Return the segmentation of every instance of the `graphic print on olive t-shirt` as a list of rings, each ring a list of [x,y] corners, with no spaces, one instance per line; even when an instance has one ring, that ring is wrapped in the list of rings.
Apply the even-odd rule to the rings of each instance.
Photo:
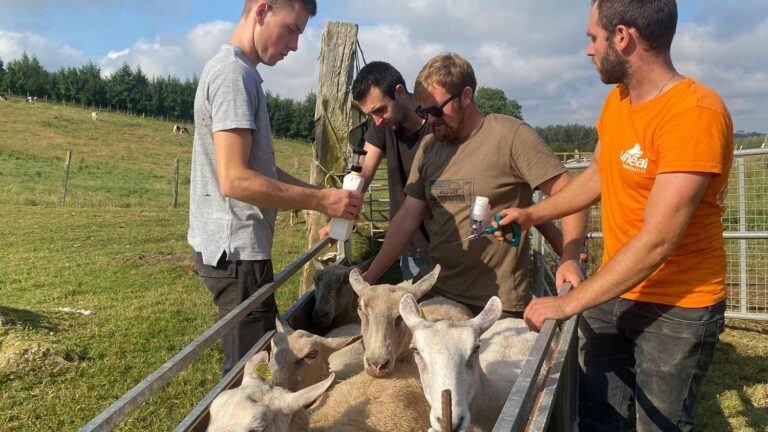
[[[474,195],[474,179],[450,179],[448,180],[436,180],[431,182],[430,187],[430,199],[433,203],[442,204],[468,204],[472,202]]]

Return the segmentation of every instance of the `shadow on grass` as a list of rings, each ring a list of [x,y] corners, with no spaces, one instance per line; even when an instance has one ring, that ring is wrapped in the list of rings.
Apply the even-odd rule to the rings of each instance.
[[[768,361],[763,355],[746,355],[730,343],[721,340],[718,344],[713,362],[704,383],[697,411],[698,424],[701,431],[749,430],[754,431],[763,431],[768,421],[768,408],[765,404],[768,396]],[[767,332],[749,328],[740,330],[755,331],[763,334]]]
[[[17,309],[3,306],[0,306],[0,326],[5,327],[10,327],[25,328],[33,330],[41,330],[52,331],[57,330],[48,317],[28,310]]]

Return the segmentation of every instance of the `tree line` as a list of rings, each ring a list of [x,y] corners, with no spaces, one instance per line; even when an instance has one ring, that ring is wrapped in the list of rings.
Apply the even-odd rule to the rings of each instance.
[[[199,79],[195,76],[182,80],[174,76],[148,78],[138,65],[134,70],[126,63],[104,78],[100,67],[90,62],[80,67],[61,68],[54,72],[47,71],[35,56],[24,55],[5,64],[0,58],[0,93],[43,98],[56,102],[63,102],[130,112],[135,114],[168,118],[192,122],[195,94]],[[300,102],[267,92],[267,104],[273,132],[278,137],[309,141],[314,138],[314,119],[316,95],[311,92]],[[534,128],[555,152],[592,151],[597,141],[596,128],[573,124]],[[481,111],[488,113],[499,113],[523,119],[523,110],[518,101],[508,98],[501,89],[478,87],[474,100]]]

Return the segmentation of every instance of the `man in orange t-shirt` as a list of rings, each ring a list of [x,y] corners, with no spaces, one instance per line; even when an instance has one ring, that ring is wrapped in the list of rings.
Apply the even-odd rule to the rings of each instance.
[[[631,427],[630,408],[635,402],[637,431],[664,430],[686,431],[694,429],[694,409],[724,321],[726,260],[721,221],[733,149],[732,122],[726,106],[716,93],[676,71],[671,60],[670,49],[677,22],[676,0],[593,0],[587,34],[590,39],[587,51],[605,84],[619,84],[609,93],[597,125],[599,140],[592,165],[558,194],[528,209],[504,209],[502,224],[518,221],[522,228],[573,213],[601,201],[605,245],[602,266],[598,273],[564,296],[533,299],[523,315],[529,327],[538,331],[546,319],[564,319],[583,312],[580,328],[579,427],[585,431],[620,431]]]

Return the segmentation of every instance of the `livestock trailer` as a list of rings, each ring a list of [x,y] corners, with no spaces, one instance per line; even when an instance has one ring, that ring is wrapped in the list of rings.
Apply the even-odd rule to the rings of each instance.
[[[576,420],[576,332],[578,316],[564,322],[548,321],[538,336],[532,349],[494,427],[493,432],[524,431],[571,431]],[[81,428],[81,432],[108,431],[117,426],[187,367],[259,303],[271,294],[329,244],[329,238],[320,241],[285,268],[272,283],[265,285],[229,314],[216,323],[92,420]],[[235,367],[221,379],[173,431],[178,432],[202,432],[206,430],[209,418],[208,410],[213,399],[224,390],[238,386],[242,378],[245,363],[252,355],[268,347],[274,331],[264,335]],[[292,305],[282,317],[295,329],[303,329],[313,333],[318,331],[311,318],[315,300],[314,290],[309,290]]]

